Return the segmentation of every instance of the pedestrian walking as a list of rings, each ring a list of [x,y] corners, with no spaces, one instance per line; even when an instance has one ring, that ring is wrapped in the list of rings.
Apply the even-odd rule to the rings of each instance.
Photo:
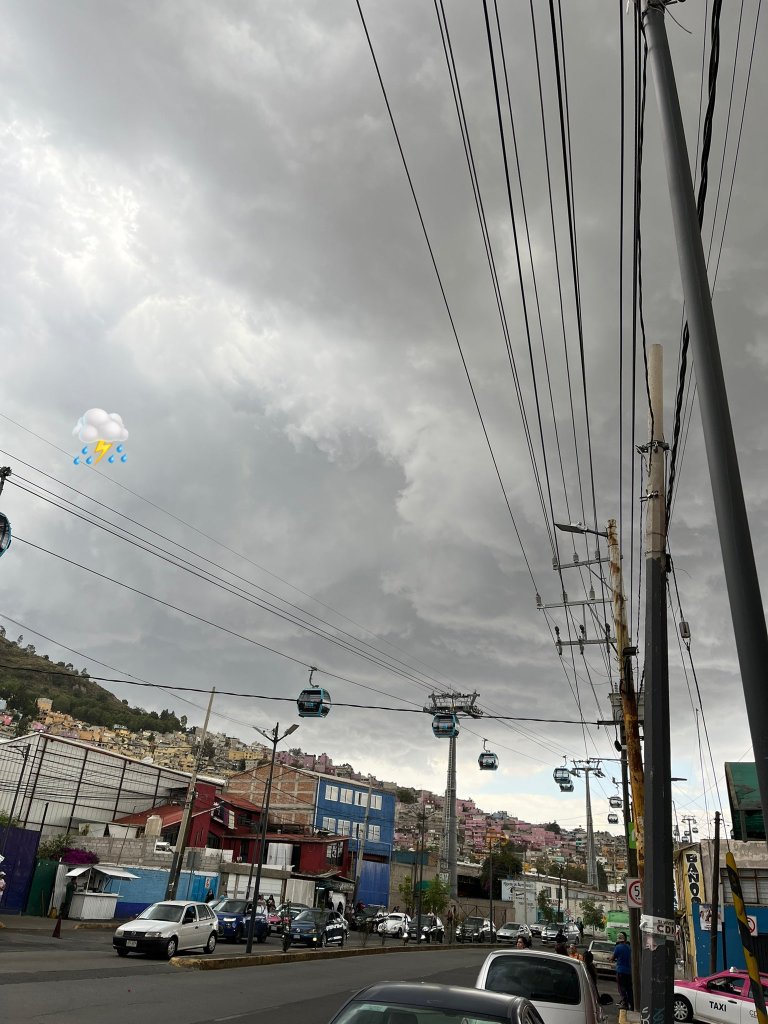
[[[634,1009],[632,977],[631,947],[624,932],[619,932],[613,954],[612,959],[616,964],[616,971],[617,983],[621,1000],[620,1005],[624,1008],[630,1010]]]
[[[583,942],[584,930],[584,926],[583,921],[580,917],[577,922],[577,926],[579,931],[580,941]]]

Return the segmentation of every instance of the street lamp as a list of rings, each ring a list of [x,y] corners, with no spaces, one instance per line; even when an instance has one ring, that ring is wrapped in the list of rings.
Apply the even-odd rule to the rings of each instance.
[[[608,535],[606,531],[600,531],[589,528],[580,523],[574,524],[569,524],[553,523],[556,528],[564,532],[578,534],[589,534],[608,539]]]
[[[246,953],[250,954],[252,950],[257,901],[261,882],[262,865],[266,836],[277,744],[283,739],[297,730],[299,724],[291,724],[281,736],[279,732],[279,723],[275,724],[274,730],[266,731],[254,726],[254,729],[271,742],[272,748],[270,767],[262,808],[262,822],[259,832],[258,847],[254,847],[246,891],[246,899],[248,894],[253,873],[256,856],[256,849],[258,848],[258,862],[248,929]]]

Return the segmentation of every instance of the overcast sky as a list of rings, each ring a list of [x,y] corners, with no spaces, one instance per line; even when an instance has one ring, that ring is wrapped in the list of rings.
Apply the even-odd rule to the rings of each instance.
[[[116,539],[9,484],[1,498],[15,535],[291,657],[282,657],[16,540],[2,561],[2,612],[9,635],[94,673],[242,693],[216,698],[214,727],[253,741],[253,729],[298,721],[294,705],[252,696],[296,698],[313,664],[337,705],[325,721],[304,720],[292,743],[406,785],[444,789],[447,745],[432,737],[427,715],[339,707],[342,703],[418,709],[432,689],[476,691],[487,714],[592,721],[608,716],[608,669],[599,648],[559,659],[535,595],[557,602],[560,591],[487,264],[433,4],[425,0],[362,4],[458,336],[526,557],[502,495],[410,193],[357,8],[351,0],[317,2],[5,0],[0,21],[2,153],[0,446],[18,484],[33,480],[146,537],[146,526],[196,553],[173,550],[260,598],[290,603],[361,640],[386,669]],[[554,517],[595,523],[567,226],[548,3],[534,0],[558,247],[553,245],[530,11],[526,3],[500,5],[504,46],[541,318],[540,330],[508,119],[505,126]],[[597,522],[619,516],[619,28],[624,0],[563,4],[576,225]],[[716,314],[755,546],[764,589],[768,508],[766,389],[766,140],[760,116],[767,75],[764,23],[759,27],[750,94],[715,295]],[[752,756],[696,405],[679,476],[670,537],[715,764]],[[550,774],[563,757],[614,756],[613,734],[602,727],[486,721],[466,724],[459,742],[459,795],[529,820],[585,823],[583,781],[569,797],[558,792]],[[446,14],[524,402],[543,479],[536,407],[481,1],[446,0]],[[647,340],[664,343],[666,437],[671,433],[681,314],[681,294],[653,90],[649,82],[642,211]],[[673,773],[687,779],[676,792],[677,810],[705,819],[718,806],[693,679],[682,674],[674,611],[670,624]],[[713,259],[719,250],[757,3],[726,4],[705,235],[707,245],[717,198],[739,11],[743,20]],[[625,274],[623,547],[634,637],[637,633],[641,466],[635,459],[635,500],[630,488],[630,276]],[[691,34],[669,23],[690,148],[695,151],[705,23],[703,2],[673,8]],[[75,423],[92,407],[120,414],[129,433],[126,463],[76,466]],[[114,684],[117,695],[152,709],[169,706],[199,724],[205,699]],[[606,778],[593,793],[596,825],[604,825],[617,764],[605,762]],[[498,773],[480,773],[475,763],[484,737],[500,757]],[[646,439],[642,362],[638,362],[636,444]],[[632,94],[632,13],[625,16],[628,120]],[[68,484],[136,521],[139,527],[65,489]],[[585,596],[579,575],[564,574],[570,597]],[[555,263],[562,272],[565,349]],[[567,636],[566,616],[553,610],[552,620]],[[574,547],[561,535],[559,553],[565,561]],[[551,376],[551,401],[545,374],[542,332]],[[627,197],[633,162],[627,145]],[[566,352],[575,414],[571,421]]]

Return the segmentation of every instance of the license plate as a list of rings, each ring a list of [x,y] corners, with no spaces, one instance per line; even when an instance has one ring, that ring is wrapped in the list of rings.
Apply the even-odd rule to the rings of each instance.
[[[138,943],[137,944],[137,940],[127,940],[125,945],[129,948],[136,948]]]

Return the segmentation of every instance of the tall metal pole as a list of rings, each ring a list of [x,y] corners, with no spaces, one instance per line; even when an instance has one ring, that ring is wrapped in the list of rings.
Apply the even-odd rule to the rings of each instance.
[[[632,793],[632,805],[636,846],[636,864],[632,874],[642,878],[644,862],[643,853],[644,787],[642,755],[639,732],[637,701],[633,680],[631,655],[633,651],[627,623],[620,544],[615,519],[610,519],[607,528],[617,655],[623,724],[622,733]]]
[[[419,883],[417,899],[417,921],[420,925],[422,913],[423,875],[426,823],[427,814],[426,808],[422,806],[421,817],[421,833],[420,852],[419,875]]]
[[[458,898],[457,885],[457,833],[456,810],[456,748],[457,738],[454,736],[449,739],[449,751],[448,774],[446,794],[447,808],[447,853],[450,897],[453,901]]]
[[[715,831],[713,847],[711,884],[712,889],[711,893],[710,950],[710,974],[714,974],[717,969],[717,958],[719,907],[720,863],[720,811],[715,812]]]
[[[493,880],[493,846],[492,837],[489,837],[489,915],[491,927],[491,932],[490,939],[493,940],[494,922]]]
[[[660,122],[685,304],[688,318],[704,436],[732,619],[764,818],[768,821],[768,715],[768,689],[765,685],[765,667],[768,663],[768,636],[730,416],[712,304],[680,109],[664,20],[664,5],[658,0],[645,0],[644,20],[660,115]]]
[[[176,844],[169,872],[169,878],[166,893],[166,900],[175,899],[182,866],[183,858],[188,842],[191,823],[197,777],[203,754],[203,749],[207,735],[208,726],[216,688],[212,688],[201,734],[199,750],[190,777],[183,812]]]
[[[645,829],[646,851],[641,928],[644,944],[641,971],[641,1011],[644,1020],[663,1021],[672,1020],[675,949],[675,927],[673,901],[672,799],[668,670],[665,481],[665,448],[663,425],[663,362],[661,345],[650,345],[648,356],[649,432],[645,546],[646,587],[645,670],[646,675],[645,752],[646,800]]]

